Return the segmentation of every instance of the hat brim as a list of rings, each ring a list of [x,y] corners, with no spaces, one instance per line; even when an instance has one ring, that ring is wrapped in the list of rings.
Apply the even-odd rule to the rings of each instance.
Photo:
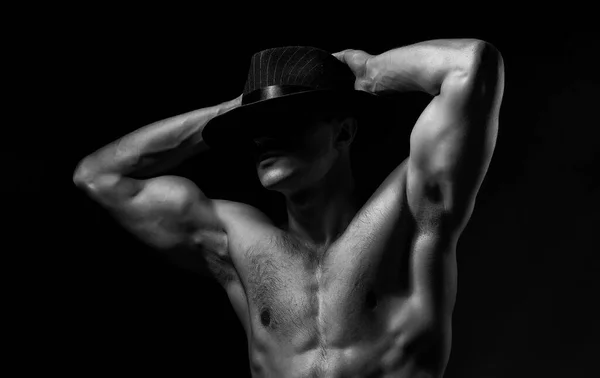
[[[363,91],[356,90],[346,91],[322,90],[315,90],[290,94],[279,97],[240,106],[210,120],[203,130],[202,137],[210,148],[233,146],[238,141],[273,130],[274,125],[278,128],[286,128],[285,123],[271,123],[268,119],[280,116],[291,117],[302,115],[348,111],[360,118],[385,115],[392,110],[391,102],[386,98]],[[366,134],[362,132],[358,134]]]

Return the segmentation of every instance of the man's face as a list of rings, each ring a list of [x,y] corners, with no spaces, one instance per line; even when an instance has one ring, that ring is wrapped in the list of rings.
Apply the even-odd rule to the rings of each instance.
[[[255,162],[258,176],[261,183],[266,189],[284,192],[289,192],[301,189],[315,184],[326,175],[340,152],[334,147],[338,128],[335,122],[316,117],[294,116],[286,117],[277,117],[268,122],[274,122],[271,132],[265,132],[253,138],[256,147]]]

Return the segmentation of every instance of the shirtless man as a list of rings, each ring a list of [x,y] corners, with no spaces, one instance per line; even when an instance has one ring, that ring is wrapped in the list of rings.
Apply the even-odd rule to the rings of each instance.
[[[222,284],[247,334],[252,376],[257,377],[442,377],[448,360],[451,346],[451,318],[455,301],[457,277],[456,244],[472,212],[476,195],[487,170],[495,145],[504,78],[502,57],[491,44],[478,40],[434,40],[394,49],[376,56],[355,49],[327,55],[352,72],[353,89],[379,95],[416,89],[434,96],[411,131],[409,157],[393,170],[366,203],[358,202],[349,161],[349,148],[361,124],[341,111],[337,117],[310,117],[306,108],[303,115],[289,114],[288,121],[309,123],[290,132],[295,142],[294,148],[282,147],[283,134],[252,135],[260,150],[256,163],[258,177],[264,188],[282,193],[287,201],[287,226],[280,227],[259,210],[246,204],[207,198],[189,179],[158,175],[189,156],[208,150],[203,131],[207,124],[242,106],[243,96],[213,107],[194,111],[146,126],[83,159],[74,174],[74,182],[114,214],[121,224],[146,243],[162,251],[188,267],[216,278]]]

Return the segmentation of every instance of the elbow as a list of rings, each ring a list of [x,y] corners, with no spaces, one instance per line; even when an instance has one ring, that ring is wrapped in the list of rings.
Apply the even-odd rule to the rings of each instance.
[[[487,60],[502,60],[501,54],[497,47],[490,42],[484,40],[478,39],[470,39],[464,46],[465,50],[468,51],[470,59],[475,62],[480,61],[484,58]]]
[[[492,75],[496,77],[503,73],[504,64],[502,55],[498,49],[491,43],[481,40],[474,40],[470,48],[471,54],[470,52],[469,68],[472,73],[485,73],[487,77]]]
[[[79,162],[73,174],[73,183],[79,188],[83,189],[88,188],[93,176],[92,170],[87,163],[85,158],[80,162]]]
[[[492,105],[500,103],[503,96],[504,88],[504,63],[503,58],[500,52],[495,46],[490,43],[484,42],[479,48],[476,80],[482,85],[479,85],[481,98],[486,100],[486,103]]]
[[[499,50],[492,44],[488,42],[480,40],[475,40],[470,43],[469,49],[469,57],[467,67],[463,72],[462,78],[464,78],[463,83],[466,84],[465,88],[469,88],[479,99],[484,100],[484,104],[492,104],[502,97],[504,85],[504,64],[502,56]]]
[[[503,62],[501,54],[497,48],[492,44],[483,40],[475,39],[468,39],[466,40],[461,40],[457,47],[458,54],[453,69],[449,71],[443,81],[441,91],[446,86],[450,86],[453,88],[461,88],[471,90],[474,88],[483,86],[489,88],[491,83],[498,82],[503,76]]]
[[[463,73],[471,73],[477,71],[484,66],[488,66],[492,63],[497,63],[502,61],[502,57],[500,51],[491,43],[487,41],[479,39],[472,38],[470,39],[463,39],[454,41],[453,46],[457,53],[455,61],[455,70],[461,71]]]
[[[75,170],[73,174],[73,181],[74,185],[80,188],[84,186],[86,173],[85,174],[85,170],[82,167],[81,163],[79,163]]]

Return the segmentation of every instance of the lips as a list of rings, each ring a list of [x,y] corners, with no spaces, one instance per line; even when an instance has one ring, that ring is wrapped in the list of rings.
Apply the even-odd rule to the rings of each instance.
[[[281,143],[277,139],[270,137],[261,137],[253,139],[256,147],[256,154],[258,161],[263,161],[270,158],[282,155],[282,151],[278,147],[278,143]]]

